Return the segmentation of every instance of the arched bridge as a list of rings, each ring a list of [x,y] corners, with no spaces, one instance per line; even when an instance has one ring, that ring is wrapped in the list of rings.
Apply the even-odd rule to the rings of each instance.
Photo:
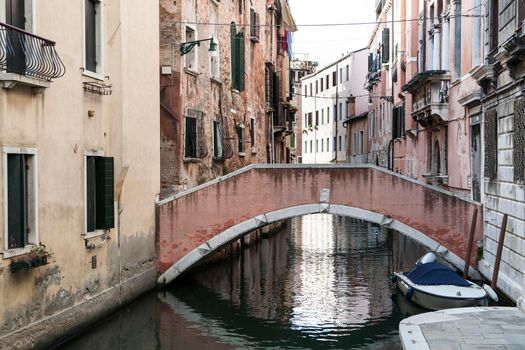
[[[160,201],[157,208],[158,222],[157,250],[158,254],[159,284],[167,284],[212,253],[241,237],[245,234],[270,223],[297,216],[315,213],[327,213],[357,218],[392,228],[414,239],[438,253],[458,268],[463,269],[472,217],[476,208],[481,209],[478,203],[463,199],[449,192],[422,183],[404,176],[370,165],[358,166],[337,164],[333,165],[292,165],[254,164],[204,184]],[[482,215],[477,215],[475,239],[482,239]],[[475,267],[477,255],[473,252],[470,265]]]

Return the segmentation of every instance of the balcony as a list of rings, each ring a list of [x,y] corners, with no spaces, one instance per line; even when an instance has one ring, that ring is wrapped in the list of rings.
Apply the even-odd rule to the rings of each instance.
[[[35,93],[41,93],[44,89],[48,87],[52,79],[59,78],[65,74],[65,67],[55,49],[55,42],[38,36],[13,26],[6,24],[0,22],[0,85],[6,88],[12,88],[18,84],[26,85],[32,88]]]
[[[448,121],[449,115],[449,106],[448,93],[450,80],[450,76],[443,70],[430,70],[419,73],[403,87],[403,91],[406,91],[412,95],[412,117],[423,127],[433,127],[445,125]]]

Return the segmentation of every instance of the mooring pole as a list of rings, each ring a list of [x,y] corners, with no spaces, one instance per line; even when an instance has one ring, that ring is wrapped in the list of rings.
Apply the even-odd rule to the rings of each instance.
[[[469,239],[467,247],[467,251],[465,261],[464,269],[463,274],[463,278],[467,279],[469,269],[473,244],[477,219],[478,209],[476,206],[472,216],[472,219],[470,227]]]
[[[497,281],[498,277],[501,258],[506,231],[508,218],[508,214],[504,214],[501,227],[498,243],[498,245],[495,263],[492,280],[491,285],[492,288],[495,289],[497,285]]]

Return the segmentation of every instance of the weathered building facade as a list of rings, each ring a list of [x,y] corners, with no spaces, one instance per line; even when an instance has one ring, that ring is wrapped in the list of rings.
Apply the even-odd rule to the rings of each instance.
[[[324,164],[332,162],[347,162],[348,133],[343,124],[348,116],[349,100],[352,100],[355,112],[360,114],[368,109],[368,96],[364,87],[365,76],[361,73],[366,70],[368,49],[361,49],[346,55],[335,62],[324,67],[302,79],[302,87],[303,95],[301,113],[303,127],[302,146],[303,163]]]
[[[525,111],[524,80],[525,68],[523,57],[525,7],[523,1],[482,1],[486,11],[483,41],[484,60],[472,73],[481,88],[482,113],[477,121],[480,125],[481,133],[477,142],[483,152],[479,160],[481,172],[481,199],[484,206],[484,243],[483,258],[479,265],[481,273],[490,278],[494,270],[497,247],[504,214],[509,215],[497,286],[515,300],[520,296],[525,295],[524,279],[525,263],[525,186]]]
[[[286,32],[296,30],[286,1],[222,1],[210,0],[204,1],[186,0],[178,2],[160,0],[161,150],[161,186],[163,195],[191,187],[251,163],[276,161],[276,156],[282,152],[274,145],[282,141],[275,129],[280,123],[283,113],[283,103],[289,95],[288,42],[291,38]],[[185,50],[191,42],[199,41],[198,45]]]
[[[0,348],[47,348],[57,340],[105,315],[155,285],[155,198],[159,191],[159,170],[158,37],[158,4],[134,0],[119,1],[93,0],[79,1],[59,0],[51,2],[0,0],[0,146],[2,150],[0,212],[0,256]]]

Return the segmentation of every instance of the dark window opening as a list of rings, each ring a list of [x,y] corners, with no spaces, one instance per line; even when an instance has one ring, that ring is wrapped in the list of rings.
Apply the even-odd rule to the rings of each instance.
[[[87,156],[86,162],[87,166],[86,173],[86,214],[87,232],[92,232],[98,229],[109,229],[114,227],[114,157],[109,157]]]

